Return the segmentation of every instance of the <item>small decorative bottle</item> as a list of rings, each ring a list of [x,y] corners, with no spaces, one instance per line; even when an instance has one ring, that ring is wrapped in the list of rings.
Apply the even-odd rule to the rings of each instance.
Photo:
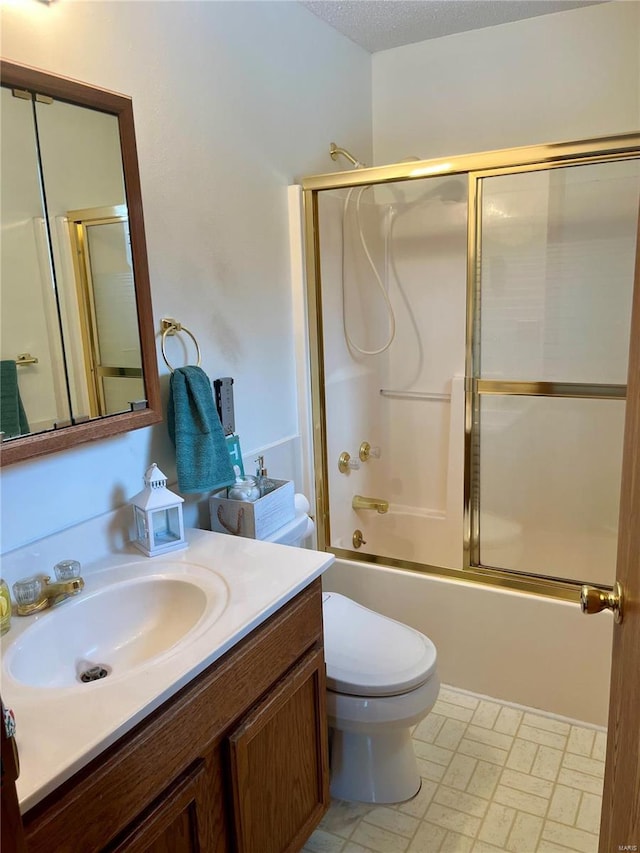
[[[11,601],[9,589],[6,583],[3,579],[0,579],[0,635],[4,635],[10,628],[11,618]]]
[[[264,464],[264,456],[260,455],[255,461],[257,463],[256,476],[257,483],[260,491],[260,496],[264,496],[269,490],[267,475],[267,470]]]

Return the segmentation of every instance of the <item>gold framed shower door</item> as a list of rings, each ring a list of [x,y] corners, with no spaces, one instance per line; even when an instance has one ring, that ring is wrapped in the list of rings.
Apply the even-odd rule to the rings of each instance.
[[[640,154],[640,132],[572,142],[564,142],[484,152],[430,160],[405,162],[384,166],[311,176],[302,179],[306,262],[307,300],[313,430],[317,546],[340,558],[437,575],[453,580],[470,581],[573,601],[579,601],[580,584],[541,574],[523,573],[479,564],[478,499],[473,467],[474,454],[477,459],[479,436],[477,428],[481,394],[574,397],[593,399],[624,399],[627,386],[550,382],[504,382],[479,379],[475,374],[478,357],[478,314],[482,178],[638,158]],[[466,174],[468,182],[466,352],[464,463],[462,569],[457,569],[368,554],[331,546],[330,514],[329,510],[326,405],[324,390],[324,364],[321,266],[319,231],[318,195],[321,191]]]

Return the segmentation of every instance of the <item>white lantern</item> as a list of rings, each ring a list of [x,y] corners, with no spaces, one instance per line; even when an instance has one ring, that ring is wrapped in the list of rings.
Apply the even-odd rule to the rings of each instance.
[[[144,475],[145,488],[131,500],[134,509],[135,531],[134,545],[149,557],[188,547],[184,533],[182,505],[184,499],[166,488],[167,479],[154,462]]]

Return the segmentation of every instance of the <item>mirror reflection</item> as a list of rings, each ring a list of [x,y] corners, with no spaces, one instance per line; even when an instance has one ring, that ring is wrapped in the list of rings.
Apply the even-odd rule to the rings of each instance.
[[[132,403],[145,398],[129,230],[117,116],[85,107],[2,87],[2,171],[7,180],[2,193],[2,234],[3,246],[1,276],[2,323],[0,344],[3,372],[17,403],[1,406],[3,439],[65,426],[101,416],[130,411]]]
[[[162,418],[131,98],[1,60],[0,149],[3,182],[0,206],[3,251],[0,261],[0,430],[2,434],[2,465],[158,422]]]

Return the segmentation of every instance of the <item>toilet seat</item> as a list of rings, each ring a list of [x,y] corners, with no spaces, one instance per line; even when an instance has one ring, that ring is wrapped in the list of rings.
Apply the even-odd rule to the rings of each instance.
[[[339,728],[344,731],[376,732],[382,728],[396,728],[417,725],[424,717],[427,711],[432,708],[439,694],[440,682],[436,672],[417,688],[403,694],[388,696],[358,696],[335,692],[328,688],[326,693],[328,721],[330,726]]]
[[[390,697],[407,693],[424,684],[436,671],[436,648],[429,638],[410,627],[370,610],[339,593],[323,593],[323,612],[325,628],[325,655],[327,671],[327,688],[336,693],[367,697]]]

